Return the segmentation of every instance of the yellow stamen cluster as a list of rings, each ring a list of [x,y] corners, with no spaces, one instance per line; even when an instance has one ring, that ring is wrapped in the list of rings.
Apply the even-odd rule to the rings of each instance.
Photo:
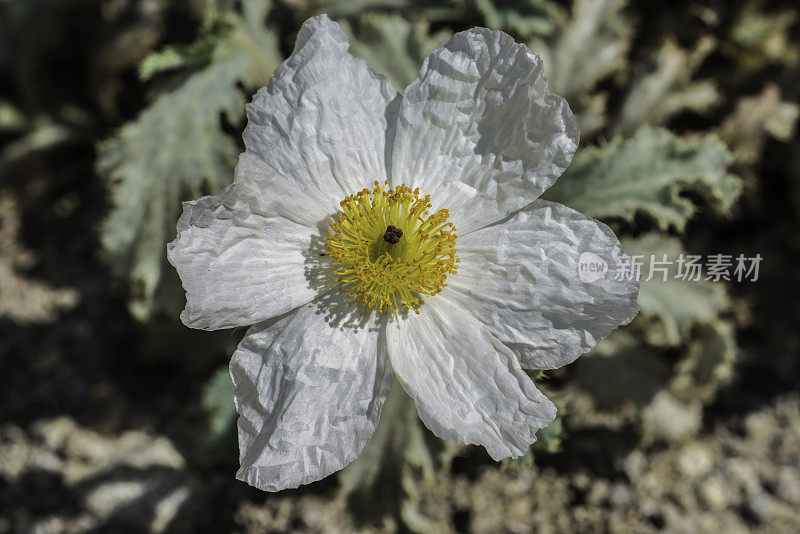
[[[338,262],[335,272],[351,296],[383,313],[384,309],[396,313],[402,305],[419,313],[420,295],[434,295],[442,291],[448,274],[456,272],[459,261],[455,254],[456,233],[446,208],[429,215],[430,195],[421,198],[418,188],[413,190],[404,184],[387,190],[388,182],[381,184],[375,180],[373,190],[364,189],[347,197],[340,202],[342,210],[328,232],[326,247],[329,255]],[[400,239],[394,243],[397,234],[396,229],[402,232]]]

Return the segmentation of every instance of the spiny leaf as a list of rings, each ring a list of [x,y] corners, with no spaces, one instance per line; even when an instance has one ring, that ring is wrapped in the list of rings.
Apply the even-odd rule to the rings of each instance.
[[[606,94],[593,92],[598,82],[624,67],[626,55],[630,45],[632,27],[622,12],[626,4],[626,0],[575,0],[570,18],[558,26],[549,39],[537,38],[529,40],[528,46],[543,59],[550,90],[566,98],[576,115],[584,135],[599,129],[605,124]]]
[[[691,78],[707,56],[717,46],[712,37],[705,37],[700,39],[691,51],[682,50],[672,39],[668,39],[661,47],[656,57],[656,64],[654,70],[641,75],[633,81],[623,105],[619,125],[622,134],[626,136],[631,134],[643,124],[660,125],[679,112],[685,110],[704,112],[717,103],[719,96],[715,85],[711,80],[695,81]]]
[[[346,21],[339,21],[351,40],[350,52],[355,56],[364,58],[371,67],[378,72],[387,76],[398,90],[403,91],[416,75],[424,58],[435,49],[444,45],[452,35],[448,30],[441,30],[431,35],[428,22],[411,22],[397,15],[366,14],[358,18],[352,24]]]
[[[168,70],[191,67],[206,64],[211,61],[218,43],[226,37],[229,32],[233,30],[233,26],[226,21],[222,20],[209,28],[194,42],[188,45],[171,45],[149,55],[142,61],[139,67],[139,78],[143,81],[147,81],[157,74]]]
[[[701,273],[699,282],[689,275],[686,280],[678,277],[687,273],[686,261],[688,257],[678,239],[652,233],[636,238],[622,238],[622,244],[628,252],[642,262],[639,301],[641,319],[651,322],[644,332],[648,343],[660,346],[676,346],[689,339],[692,328],[699,324],[712,324],[718,321],[718,316],[729,304],[723,282],[705,281],[705,272]],[[684,256],[684,264],[679,264],[679,256]]]
[[[625,140],[618,138],[603,147],[584,149],[578,152],[568,170],[544,195],[547,199],[561,203],[597,218],[622,218],[632,223],[637,213],[642,212],[650,216],[658,227],[665,230],[672,227],[681,232],[696,210],[695,205],[682,194],[689,192],[697,194],[719,213],[726,214],[741,193],[741,179],[726,173],[731,158],[723,143],[715,136],[707,136],[693,142],[674,135],[667,130],[644,127],[631,139]]]
[[[130,278],[132,285],[131,312],[141,320],[146,320],[155,307],[169,308],[163,301],[156,306],[165,262],[165,246],[174,236],[181,201],[219,190],[232,180],[232,169],[238,149],[233,139],[222,130],[221,116],[237,125],[243,116],[245,96],[238,87],[239,82],[249,87],[265,83],[280,59],[275,36],[261,25],[267,6],[260,2],[252,1],[243,3],[244,15],[229,15],[232,29],[226,38],[217,43],[208,66],[191,73],[182,73],[172,78],[171,89],[163,92],[133,121],[124,126],[117,136],[100,145],[96,171],[109,179],[113,208],[102,226],[101,242],[115,271]]]

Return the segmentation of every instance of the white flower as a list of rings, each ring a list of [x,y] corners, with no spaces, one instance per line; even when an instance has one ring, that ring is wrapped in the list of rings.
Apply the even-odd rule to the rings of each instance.
[[[318,480],[353,462],[370,438],[395,377],[414,400],[421,419],[440,438],[483,446],[494,459],[524,454],[538,431],[554,420],[556,409],[521,369],[552,369],[570,363],[637,312],[638,283],[609,276],[587,284],[578,277],[578,257],[588,251],[610,262],[628,257],[608,227],[562,205],[536,199],[567,167],[578,144],[579,130],[565,99],[547,92],[542,63],[531,51],[502,32],[476,28],[459,34],[428,57],[404,95],[348,52],[349,42],[340,27],[323,15],[306,21],[299,33],[294,51],[247,107],[248,124],[233,184],[216,195],[187,203],[167,253],[186,289],[187,305],[181,317],[186,326],[211,330],[252,324],[230,362],[239,419],[240,480],[273,492]]]

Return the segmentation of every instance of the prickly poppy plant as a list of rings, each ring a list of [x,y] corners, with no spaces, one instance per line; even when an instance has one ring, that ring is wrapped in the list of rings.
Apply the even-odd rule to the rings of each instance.
[[[638,281],[613,276],[579,277],[579,257],[587,253],[609,264],[609,273],[630,259],[609,227],[565,206],[537,199],[568,166],[578,145],[579,129],[566,100],[548,92],[541,60],[503,32],[477,28],[455,35],[447,45],[431,54],[401,96],[386,79],[349,54],[349,42],[339,26],[323,15],[308,20],[299,31],[294,51],[247,107],[246,150],[240,157],[233,184],[215,195],[187,203],[167,255],[182,279],[188,304],[180,317],[187,326],[209,330],[249,326],[230,363],[239,415],[240,479],[271,492],[318,480],[352,463],[373,435],[384,401],[396,381],[413,399],[421,419],[436,436],[456,442],[483,445],[494,460],[524,454],[538,431],[553,421],[557,410],[522,369],[553,369],[571,362],[637,313]]]

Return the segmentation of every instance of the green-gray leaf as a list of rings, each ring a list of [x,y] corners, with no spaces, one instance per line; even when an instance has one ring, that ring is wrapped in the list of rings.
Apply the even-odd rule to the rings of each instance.
[[[567,172],[543,195],[546,199],[562,203],[596,218],[623,218],[631,223],[640,211],[650,216],[660,229],[674,228],[681,231],[697,209],[692,201],[682,194],[689,192],[697,194],[719,213],[726,214],[741,193],[741,180],[726,171],[731,157],[723,143],[714,135],[691,141],[677,136],[666,130],[644,127],[630,140],[616,139],[604,146],[579,150]]]
[[[234,28],[223,20],[210,27],[194,42],[189,45],[170,45],[145,57],[139,66],[139,78],[143,81],[147,81],[157,74],[169,70],[196,66],[207,63],[212,60],[216,47],[227,35]]]
[[[657,125],[663,124],[674,115],[683,110],[691,110],[702,113],[711,108],[719,99],[716,84],[709,80],[696,81],[691,78],[707,56],[717,46],[712,37],[705,37],[700,39],[691,51],[682,50],[673,40],[667,40],[662,46],[656,56],[656,65],[654,70],[643,74],[634,80],[623,103],[619,125],[621,133],[627,137],[644,124]]]

